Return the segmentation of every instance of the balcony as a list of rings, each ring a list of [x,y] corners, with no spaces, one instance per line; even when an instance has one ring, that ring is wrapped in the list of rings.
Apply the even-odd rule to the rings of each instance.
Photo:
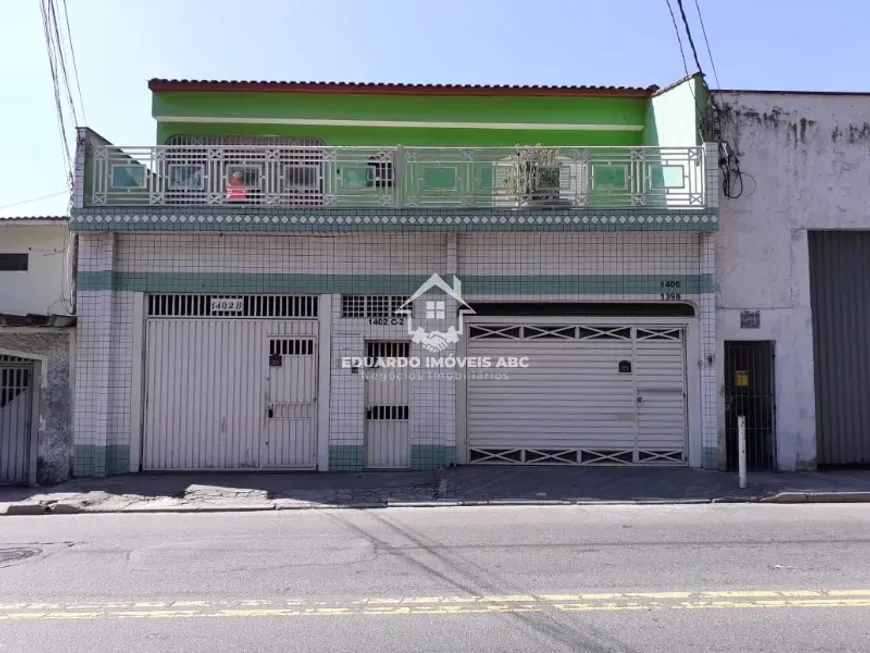
[[[437,209],[514,208],[703,210],[707,207],[705,147],[526,147],[521,148],[339,147],[300,145],[177,145],[146,147],[123,147],[95,144],[88,146],[85,165],[84,207],[147,207],[258,206],[271,209],[354,209],[358,208]]]

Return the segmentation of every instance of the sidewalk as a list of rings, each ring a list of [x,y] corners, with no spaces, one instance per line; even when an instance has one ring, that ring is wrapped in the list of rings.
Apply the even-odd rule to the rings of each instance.
[[[431,472],[297,473],[130,474],[105,478],[79,479],[49,488],[0,488],[0,515],[98,513],[245,511],[329,508],[382,508],[392,506],[454,506],[458,505],[664,503],[759,502],[788,503],[819,502],[870,502],[870,471],[803,473],[750,473],[747,489],[739,490],[736,474],[683,468],[559,467],[465,467]]]

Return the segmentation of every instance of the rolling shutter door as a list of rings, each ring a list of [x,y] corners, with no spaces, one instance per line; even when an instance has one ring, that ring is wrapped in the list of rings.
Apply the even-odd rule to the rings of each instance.
[[[492,358],[528,356],[530,367],[481,370],[487,375],[471,374],[467,386],[467,431],[470,463],[525,464],[596,464],[685,463],[685,363],[681,329],[639,329],[631,326],[543,325],[524,324],[474,325],[469,328],[468,355]]]

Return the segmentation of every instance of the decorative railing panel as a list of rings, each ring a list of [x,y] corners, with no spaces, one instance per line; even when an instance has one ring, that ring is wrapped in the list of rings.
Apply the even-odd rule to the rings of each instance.
[[[475,208],[510,207],[702,209],[706,207],[704,147],[571,147],[493,148],[276,146],[230,144],[226,145],[180,145],[145,147],[90,146],[86,174],[86,204],[93,206],[159,206],[234,205],[286,208],[363,208],[368,207],[417,208]]]

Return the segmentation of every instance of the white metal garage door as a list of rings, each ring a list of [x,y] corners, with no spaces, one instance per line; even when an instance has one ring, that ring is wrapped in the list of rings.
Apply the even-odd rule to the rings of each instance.
[[[13,356],[0,355],[0,484],[23,484],[28,482],[28,471],[31,425],[32,397],[32,379],[33,367],[31,361]]]
[[[149,297],[146,330],[146,390],[142,467],[147,470],[255,469],[262,468],[314,468],[316,464],[317,368],[317,297],[270,296],[218,297],[191,295],[157,295]]]
[[[490,357],[495,361],[500,357],[529,357],[528,368],[488,369],[489,376],[499,373],[508,378],[482,378],[472,374],[467,382],[467,431],[469,463],[516,464],[686,464],[686,372],[683,328],[625,326],[503,324],[475,324],[469,328],[468,356]]]

